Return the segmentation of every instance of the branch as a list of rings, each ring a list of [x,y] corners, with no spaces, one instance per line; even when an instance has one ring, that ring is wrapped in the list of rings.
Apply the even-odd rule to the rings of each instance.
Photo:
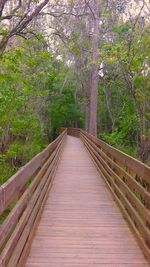
[[[70,48],[67,43],[66,41],[65,43],[64,36],[63,37],[62,33],[58,32],[54,32],[53,35],[55,35],[59,37],[64,44],[66,48],[67,46],[67,48],[71,53],[72,55],[72,52]],[[67,39],[66,36],[65,38]]]
[[[47,13],[44,12],[39,14],[43,16],[44,15],[48,15],[58,18],[63,16],[64,15],[68,15],[66,16],[70,15],[76,17],[82,17],[87,15],[90,13],[77,14],[70,12],[67,13],[67,12],[60,13],[60,14],[53,12],[45,12]]]
[[[21,33],[29,24],[40,12],[43,8],[45,6],[46,6],[49,1],[50,0],[44,0],[42,3],[35,7],[35,8],[29,16],[28,12],[30,11],[25,12],[25,14],[23,16],[14,28],[9,32],[8,36],[5,37],[1,40],[0,45],[0,49],[1,51],[5,50],[6,47],[9,39],[14,36],[19,34],[22,35],[22,33]],[[13,9],[13,12],[15,12],[19,9],[22,4],[22,0],[19,0],[19,2],[17,6]],[[2,8],[5,4],[7,0],[1,0],[3,1],[3,5],[0,6],[2,11]],[[30,7],[31,2],[30,0],[28,1]],[[10,14],[10,18],[11,20],[11,16]]]
[[[95,14],[92,8],[91,7],[90,3],[88,2],[90,1],[85,0],[85,3],[89,8],[92,14],[94,19],[96,20]]]

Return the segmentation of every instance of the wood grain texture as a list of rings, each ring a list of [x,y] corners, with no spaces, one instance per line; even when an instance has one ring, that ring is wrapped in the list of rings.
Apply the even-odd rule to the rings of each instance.
[[[28,181],[31,176],[34,175],[37,170],[42,167],[44,163],[51,154],[56,148],[65,133],[61,132],[63,133],[60,135],[41,152],[38,154],[24,166],[20,168],[16,174],[15,174],[3,184],[0,188],[0,214],[2,214],[8,206],[13,200],[20,192]]]
[[[107,152],[106,150],[102,151],[104,149],[99,146],[101,141],[90,135],[85,132],[81,131],[81,137],[93,160],[101,176],[102,176],[114,197],[125,217],[128,221],[139,242],[140,245],[144,253],[150,262],[150,209],[149,205],[150,201],[150,195],[148,191],[148,187],[146,185],[141,179],[137,178],[137,172],[131,172],[127,162],[124,166],[119,158],[112,158],[112,154]],[[150,176],[150,168],[142,163],[132,158],[139,166],[144,166]],[[130,158],[127,154],[126,157]],[[133,169],[136,167],[134,165]],[[97,145],[94,144],[97,143]]]
[[[128,225],[121,213],[105,183],[99,174],[94,165],[81,140],[74,137],[68,136],[67,140],[50,194],[47,199],[43,213],[38,227],[37,228],[25,266],[30,267],[92,267],[96,266],[115,267],[148,267],[149,265]]]
[[[44,151],[49,151],[49,156],[47,160],[43,165],[39,168],[38,172],[32,181],[30,182],[20,198],[0,227],[0,262],[0,266],[5,267],[13,267],[18,266],[18,262],[22,259],[22,254],[25,254],[24,249],[29,244],[28,240],[32,231],[32,229],[36,224],[37,219],[39,212],[43,206],[44,203],[49,192],[50,187],[54,177],[57,165],[66,136],[66,132],[64,132],[44,150],[38,155],[42,155]],[[7,184],[11,184],[13,178],[19,176],[13,176]],[[26,164],[24,170],[26,173]],[[7,186],[5,183],[5,189]],[[18,190],[16,184],[16,190]],[[28,164],[30,164],[31,160]],[[30,177],[27,178],[30,179]]]
[[[82,130],[81,129],[81,134],[83,134],[94,143],[101,149],[110,156],[115,158],[118,161],[124,166],[128,166],[129,171],[130,169],[131,174],[132,172],[138,174],[139,177],[149,185],[150,183],[150,167],[149,167],[140,161],[132,157],[117,149],[103,141],[88,133]]]

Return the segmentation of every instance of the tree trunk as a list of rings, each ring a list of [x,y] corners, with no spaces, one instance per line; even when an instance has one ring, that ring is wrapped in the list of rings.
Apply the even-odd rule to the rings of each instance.
[[[98,59],[99,51],[98,53],[99,41],[99,19],[100,5],[100,1],[98,0],[94,0],[93,3],[93,14],[92,23],[93,21],[92,29],[93,33],[92,38],[92,53],[91,62],[92,60],[91,67],[91,80],[90,97],[90,101],[89,120],[89,125],[88,132],[91,134],[96,136],[97,134],[97,117],[98,91],[98,70],[99,68],[98,63]]]

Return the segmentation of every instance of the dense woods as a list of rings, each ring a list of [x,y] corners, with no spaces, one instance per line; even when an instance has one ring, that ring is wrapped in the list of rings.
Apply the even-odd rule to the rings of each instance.
[[[67,126],[80,127],[97,136],[116,147],[135,157],[149,164],[150,156],[150,82],[149,78],[150,72],[149,60],[150,42],[150,29],[149,25],[150,11],[148,1],[98,0],[47,1],[21,0],[1,0],[0,5],[0,182],[2,183],[57,136],[60,126]]]

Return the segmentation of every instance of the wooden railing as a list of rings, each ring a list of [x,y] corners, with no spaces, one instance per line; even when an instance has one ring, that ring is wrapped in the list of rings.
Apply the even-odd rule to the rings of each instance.
[[[0,266],[6,266],[11,267],[18,266],[22,267],[33,235],[53,180],[63,144],[67,133],[76,137],[80,137],[88,150],[99,172],[104,179],[121,209],[125,217],[128,221],[134,232],[147,258],[150,260],[150,168],[141,162],[129,156],[82,130],[73,128],[62,128],[60,136],[44,150],[23,167],[3,185],[0,188],[0,214],[4,214],[10,211],[3,222],[0,227]]]
[[[93,160],[96,165],[99,172],[104,179],[121,209],[125,217],[128,221],[134,232],[135,233],[140,245],[149,261],[150,261],[150,168],[141,162],[126,154],[116,149],[104,142],[91,135],[86,132],[81,130],[80,132],[80,136],[86,147],[91,155]]]
[[[81,129],[80,128],[76,128],[70,127],[66,128],[62,127],[61,129],[60,127],[60,133],[64,131],[66,129],[67,130],[67,134],[75,137],[80,137],[80,131]]]
[[[36,226],[40,216],[43,206],[45,202],[51,186],[53,180],[60,155],[67,131],[66,130],[61,133],[57,139],[53,142],[44,150],[23,167],[13,176],[5,183],[0,187],[0,214],[3,215],[9,207],[10,211],[4,221],[0,227],[0,250],[1,254],[0,259],[0,266],[6,266],[10,267],[19,266],[23,266],[23,262],[26,254]]]

